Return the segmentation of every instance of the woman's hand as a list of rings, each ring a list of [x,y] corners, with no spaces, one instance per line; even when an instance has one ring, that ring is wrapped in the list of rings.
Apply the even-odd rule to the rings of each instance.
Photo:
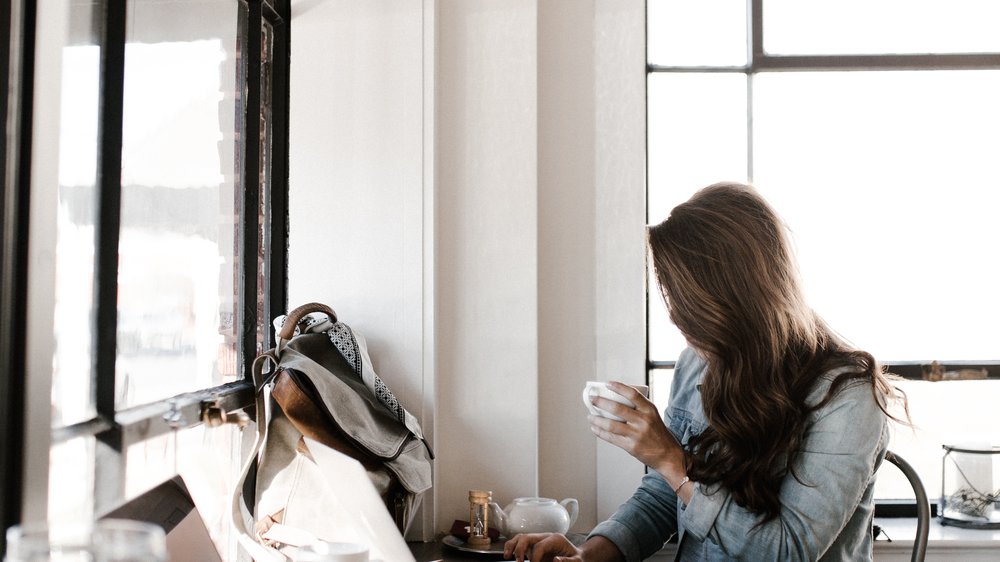
[[[641,462],[659,472],[674,486],[685,476],[684,451],[665,425],[655,405],[634,388],[619,382],[612,381],[608,383],[609,389],[625,397],[636,405],[635,409],[608,399],[597,396],[591,398],[592,404],[598,408],[622,418],[624,422],[593,415],[588,416],[592,432],[602,439],[621,448]]]
[[[533,534],[518,534],[504,544],[504,558],[508,559],[512,556],[519,562],[523,562],[526,558],[533,562],[582,562],[581,551],[575,546],[562,534],[548,533],[535,533]]]

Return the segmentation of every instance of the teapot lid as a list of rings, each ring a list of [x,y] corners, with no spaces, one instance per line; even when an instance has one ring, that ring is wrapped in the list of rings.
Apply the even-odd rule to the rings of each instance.
[[[541,497],[520,497],[514,499],[513,503],[520,505],[546,505],[558,503],[554,499]]]

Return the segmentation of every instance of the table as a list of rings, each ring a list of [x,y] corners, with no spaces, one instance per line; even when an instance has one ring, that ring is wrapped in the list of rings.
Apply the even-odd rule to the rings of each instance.
[[[464,552],[450,547],[442,543],[443,536],[432,542],[407,542],[417,562],[483,562],[504,560],[501,554]],[[575,544],[582,544],[586,538],[586,534],[568,533],[567,537]]]
[[[488,560],[499,560],[502,558],[489,555],[467,554],[444,546],[438,539],[437,541],[424,543],[418,542],[409,542],[408,544],[417,562],[430,562],[473,561],[480,562]]]

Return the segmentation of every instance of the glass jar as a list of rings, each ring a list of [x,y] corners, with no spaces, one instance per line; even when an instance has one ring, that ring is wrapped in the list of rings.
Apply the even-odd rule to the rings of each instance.
[[[116,519],[105,519],[92,524],[57,525],[51,527],[44,523],[32,523],[10,527],[6,532],[7,548],[4,562],[168,562],[164,530],[160,526],[137,521]]]
[[[940,516],[941,524],[973,529],[1000,529],[1000,455],[1000,446],[978,444],[966,445],[943,445],[942,486],[940,505]]]

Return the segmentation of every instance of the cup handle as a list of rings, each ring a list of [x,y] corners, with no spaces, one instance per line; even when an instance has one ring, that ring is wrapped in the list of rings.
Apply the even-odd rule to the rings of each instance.
[[[578,517],[579,511],[578,500],[574,498],[565,498],[560,503],[567,511],[569,515],[569,524],[570,528],[574,524]]]
[[[593,405],[590,401],[592,396],[598,393],[592,391],[592,387],[587,386],[583,389],[582,398],[583,402],[588,411],[591,415],[600,416],[600,410]]]

